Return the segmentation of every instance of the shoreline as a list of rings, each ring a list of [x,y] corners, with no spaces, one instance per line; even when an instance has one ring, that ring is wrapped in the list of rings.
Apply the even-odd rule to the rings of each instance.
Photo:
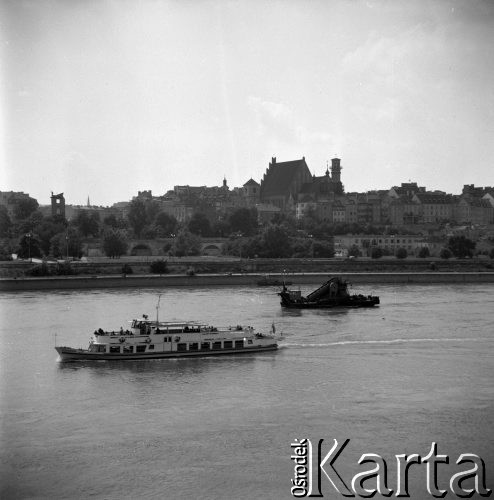
[[[0,278],[0,291],[51,290],[150,287],[205,286],[255,286],[261,288],[280,288],[276,285],[264,286],[258,285],[258,281],[265,277],[264,273],[226,273],[221,274],[198,274],[191,276],[180,274],[152,275],[111,275],[91,276],[83,275],[75,276]],[[327,280],[329,276],[336,275],[353,283],[367,283],[390,284],[396,283],[419,284],[464,283],[494,283],[494,272],[431,272],[350,272],[330,273],[326,272],[304,273],[270,273],[268,277],[282,281],[284,277],[294,285],[321,283]]]

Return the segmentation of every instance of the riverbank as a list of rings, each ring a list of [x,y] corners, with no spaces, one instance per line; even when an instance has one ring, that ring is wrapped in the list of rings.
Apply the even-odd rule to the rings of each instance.
[[[175,287],[179,286],[190,287],[219,286],[259,286],[258,282],[266,275],[257,273],[250,273],[238,274],[230,273],[228,274],[197,274],[193,276],[188,276],[173,274],[162,275],[102,276],[77,276],[26,278],[14,278],[0,279],[0,291],[51,290],[82,289],[122,288],[140,287],[144,288]],[[447,283],[494,283],[494,272],[426,272],[410,273],[377,272],[373,273],[338,273],[339,276],[354,284],[367,283],[377,283],[381,284],[390,283],[428,284]],[[284,277],[294,285],[321,283],[328,279],[328,273],[272,273],[269,277],[281,281]]]

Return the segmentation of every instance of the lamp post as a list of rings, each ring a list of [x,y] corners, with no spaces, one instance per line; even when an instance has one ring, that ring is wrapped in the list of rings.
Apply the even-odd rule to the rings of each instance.
[[[31,243],[32,234],[33,233],[29,232],[25,235],[28,241],[28,256],[30,263],[31,261],[31,249],[30,251]]]
[[[69,250],[69,239],[68,232],[65,237],[66,241],[66,259],[68,262]]]

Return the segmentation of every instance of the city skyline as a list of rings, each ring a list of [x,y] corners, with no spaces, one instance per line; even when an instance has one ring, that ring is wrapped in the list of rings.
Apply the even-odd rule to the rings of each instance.
[[[305,157],[311,172],[322,176],[332,157],[342,158],[342,179],[346,192],[389,188],[410,180],[428,188],[459,194],[464,184],[493,185],[492,162],[494,155],[494,95],[491,86],[494,74],[494,62],[490,54],[494,41],[494,6],[485,1],[346,2],[242,2],[212,1],[181,3],[171,1],[141,2],[42,2],[3,2],[0,8],[6,22],[1,26],[3,67],[0,133],[2,191],[25,191],[43,204],[49,203],[49,192],[63,192],[69,203],[106,205],[130,199],[140,191],[150,189],[158,196],[177,185],[220,185],[225,176],[230,187],[240,187],[250,178],[260,182],[272,156],[282,162]]]

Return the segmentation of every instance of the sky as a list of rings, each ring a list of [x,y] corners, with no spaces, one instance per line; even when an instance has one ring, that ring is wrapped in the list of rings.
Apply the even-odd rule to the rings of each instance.
[[[342,180],[346,191],[384,190],[407,181],[459,195],[464,184],[494,186],[494,2],[490,0],[81,0],[0,0],[0,191],[25,191],[43,204],[49,204],[51,192],[63,192],[68,204],[108,205],[131,199],[139,191],[151,189],[154,195],[161,195],[176,185],[219,186],[225,177],[230,188],[241,186],[251,178],[260,182],[272,157],[284,162],[304,157],[312,173],[322,176],[332,157],[342,158]]]

